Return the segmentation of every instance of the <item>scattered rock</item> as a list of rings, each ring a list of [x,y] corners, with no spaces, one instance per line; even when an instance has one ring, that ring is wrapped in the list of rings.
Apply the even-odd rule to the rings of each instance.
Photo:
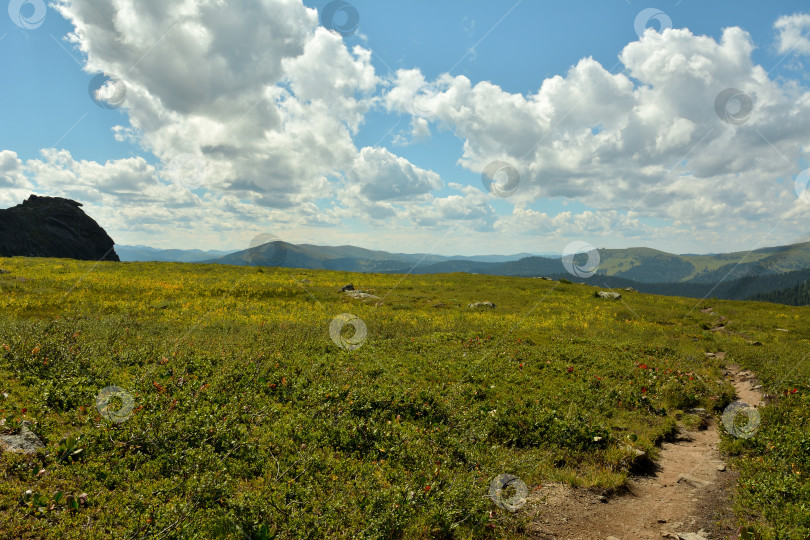
[[[629,468],[631,472],[640,472],[650,467],[652,463],[649,458],[646,452],[626,444],[624,448],[630,456]]]
[[[356,290],[355,289],[353,285],[354,284],[347,284],[340,289],[340,292],[344,292]]]
[[[758,341],[749,341],[747,342],[749,345],[756,346],[760,346],[764,345],[760,342]]]
[[[636,458],[641,459],[645,458],[647,455],[645,451],[636,448],[629,445],[625,445],[625,449],[629,450],[628,451],[633,453]]]
[[[708,358],[716,358],[716,354],[714,353],[709,352],[705,352],[705,356]]]
[[[610,299],[617,300],[621,298],[621,294],[614,292],[603,291],[599,291],[594,295],[600,298]]]
[[[0,275],[4,274],[8,274],[12,272],[9,271],[4,269],[0,269]]]
[[[702,488],[710,484],[712,482],[701,480],[690,475],[686,474],[683,474],[678,477],[677,483],[681,483],[697,488]]]
[[[492,309],[496,307],[497,306],[493,303],[489,301],[484,301],[480,302],[471,303],[466,307],[471,308],[488,308]]]
[[[548,281],[553,281],[552,278],[548,277],[541,277],[540,279]]]
[[[706,537],[698,533],[680,532],[676,533],[679,540],[706,540]]]
[[[609,536],[605,539],[608,540],[620,540],[620,539],[614,536]]]
[[[721,464],[716,467],[716,469],[717,471],[722,472],[726,471],[726,466],[723,464]]]
[[[346,290],[345,294],[351,297],[356,299],[360,299],[365,301],[372,300],[383,300],[379,297],[362,291],[350,290]]]
[[[698,533],[680,532],[675,533],[671,532],[662,531],[662,537],[671,539],[676,540],[707,540],[707,536],[702,535],[701,532],[703,532],[702,529]]]
[[[45,446],[34,433],[30,429],[30,423],[26,421],[22,421],[19,435],[0,435],[0,448],[4,451],[16,453],[34,454],[39,449]]]
[[[631,287],[627,287],[623,289],[624,291],[633,292],[638,292],[635,288]]]
[[[607,497],[601,495],[597,497],[597,500],[602,503],[608,503],[608,501]]]
[[[713,313],[713,308],[709,307],[710,308],[700,309],[701,313],[705,314],[709,314]]]
[[[777,331],[784,332],[789,332],[789,330],[780,328],[776,328],[775,330]],[[3,272],[1,271],[0,271],[1,274]]]

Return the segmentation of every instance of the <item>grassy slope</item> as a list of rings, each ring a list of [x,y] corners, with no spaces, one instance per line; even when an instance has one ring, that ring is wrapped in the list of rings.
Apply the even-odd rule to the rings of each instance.
[[[4,454],[0,461],[0,536],[16,537],[26,530],[45,537],[314,537],[500,537],[520,534],[526,513],[507,514],[485,497],[491,479],[505,471],[520,476],[532,490],[553,479],[606,489],[621,487],[632,462],[627,443],[656,455],[656,445],[672,434],[677,421],[694,421],[681,411],[699,405],[719,413],[731,400],[731,386],[720,381],[722,361],[704,359],[704,351],[728,350],[728,359],[758,370],[772,394],[797,388],[765,411],[757,437],[725,442],[743,470],[738,506],[741,521],[753,523],[766,537],[801,538],[810,532],[807,514],[810,441],[807,437],[809,309],[740,302],[714,302],[714,308],[731,319],[728,329],[764,343],[764,347],[749,346],[744,338],[705,330],[712,323],[695,300],[632,294],[617,302],[595,300],[589,286],[499,276],[437,275],[405,276],[163,263],[94,264],[74,261],[17,258],[0,260],[13,273],[0,276],[0,391],[10,394],[0,405],[6,432],[27,418],[49,446],[36,457]],[[118,425],[102,418],[94,405],[99,390],[111,384],[127,389],[136,402],[132,416]],[[345,311],[362,318],[369,331],[363,346],[351,352],[337,347],[329,337],[329,321]],[[87,502],[68,512],[64,497],[51,509],[19,504],[18,497],[28,489],[45,496],[88,493]],[[386,298],[382,306],[358,303],[335,292],[347,282]],[[58,449],[59,440],[68,435],[81,436],[76,457]],[[480,299],[496,302],[496,310],[473,311],[461,306]]]

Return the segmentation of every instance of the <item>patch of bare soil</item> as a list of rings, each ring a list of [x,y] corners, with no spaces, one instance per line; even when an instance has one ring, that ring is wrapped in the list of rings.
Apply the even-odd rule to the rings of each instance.
[[[708,538],[737,538],[732,531],[721,523],[731,523],[729,502],[737,478],[725,465],[717,449],[719,438],[717,421],[707,415],[707,428],[697,431],[682,431],[675,441],[663,444],[656,468],[650,475],[631,477],[626,493],[607,497],[591,490],[577,489],[561,484],[545,485],[531,496],[528,506],[533,514],[528,537],[540,539],[565,539],[648,540],[666,538],[689,540]],[[734,385],[739,399],[753,406],[761,406],[762,394],[753,374],[731,364],[727,369],[726,376]]]
[[[732,364],[726,368],[725,376],[730,379],[734,385],[738,399],[754,407],[760,407],[763,403],[763,399],[762,388],[753,372],[742,369],[739,365]]]

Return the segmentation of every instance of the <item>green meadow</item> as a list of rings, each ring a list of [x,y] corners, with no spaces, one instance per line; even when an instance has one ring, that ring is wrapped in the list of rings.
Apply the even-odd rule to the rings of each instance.
[[[722,446],[739,478],[732,502],[736,523],[763,539],[806,539],[810,526],[810,309],[762,303],[688,299],[627,293],[618,301],[595,298],[591,286],[536,279],[460,274],[405,276],[290,269],[166,263],[98,263],[51,259],[0,259],[0,322],[0,432],[15,435],[26,420],[44,445],[35,455],[0,453],[0,538],[519,538],[527,528],[529,510],[547,482],[562,482],[607,493],[619,492],[639,466],[635,448],[655,459],[662,442],[673,438],[679,426],[699,423],[691,409],[704,408],[719,416],[735,399],[733,387],[721,377],[727,363],[736,363],[755,372],[774,401],[761,410],[761,425],[753,438],[741,439],[724,432]],[[528,501],[513,513],[488,496],[492,480],[505,472],[519,477],[528,487]],[[383,299],[363,301],[338,292],[347,283]],[[728,318],[725,332],[712,331],[718,319],[700,312],[708,306]],[[495,309],[466,307],[476,301],[493,301]],[[705,352],[727,351],[723,360],[705,356]]]

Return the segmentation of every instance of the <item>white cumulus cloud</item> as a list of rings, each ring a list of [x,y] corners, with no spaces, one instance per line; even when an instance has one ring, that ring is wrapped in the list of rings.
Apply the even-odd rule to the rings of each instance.
[[[774,27],[778,32],[778,53],[789,53],[793,52],[805,55],[810,55],[810,14],[804,13],[795,14],[781,17],[775,22]]]
[[[460,164],[478,174],[492,161],[501,160],[513,165],[521,175],[519,190],[513,198],[519,216],[527,204],[544,197],[562,197],[578,201],[601,213],[618,211],[697,227],[708,220],[718,223],[736,220],[760,228],[763,218],[776,225],[782,219],[795,226],[795,198],[787,181],[800,170],[800,159],[806,156],[806,133],[810,125],[810,93],[794,85],[781,85],[750,59],[754,47],[749,34],[738,28],[727,28],[719,41],[681,29],[668,29],[661,33],[648,30],[640,40],[629,43],[619,55],[624,70],[612,74],[592,58],[582,59],[565,74],[544,80],[536,92],[526,95],[510,93],[488,81],[473,83],[465,77],[444,75],[427,82],[418,70],[398,70],[384,101],[390,110],[411,115],[414,99],[419,103],[420,117],[449,126],[464,143]],[[733,87],[754,105],[750,116],[735,124],[724,119],[741,113],[738,99],[716,104],[719,93]],[[627,229],[628,224],[604,222],[607,227]],[[427,85],[437,91],[419,91]]]

